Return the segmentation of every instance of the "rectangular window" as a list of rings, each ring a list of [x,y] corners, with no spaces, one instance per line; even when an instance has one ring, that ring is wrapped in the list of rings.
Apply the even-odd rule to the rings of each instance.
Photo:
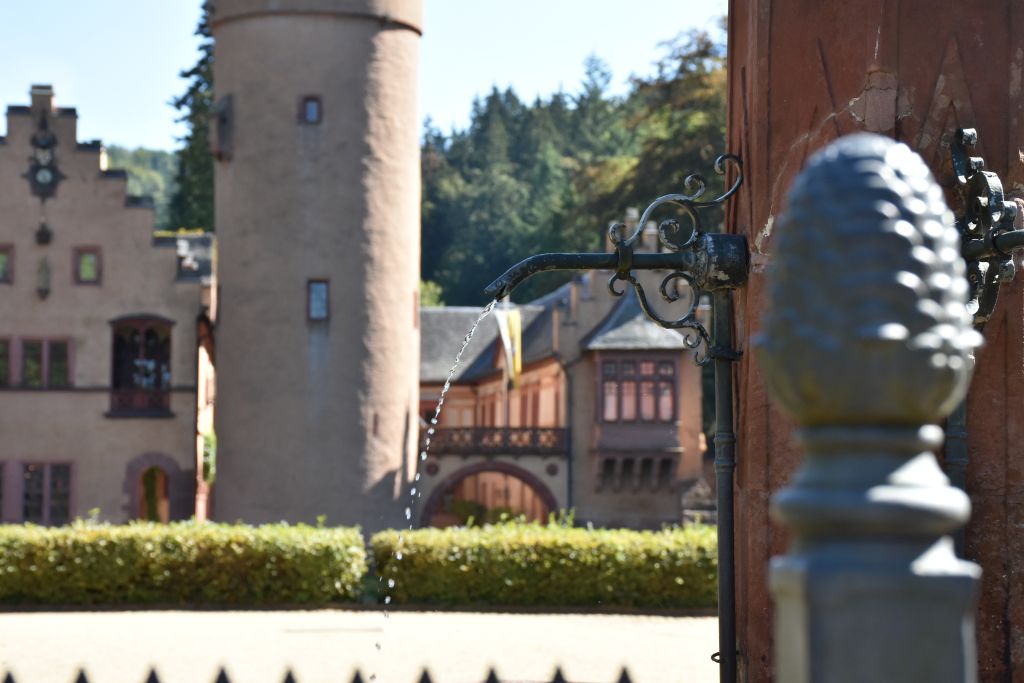
[[[69,342],[64,340],[21,340],[21,386],[27,388],[65,388],[70,386],[70,359]],[[8,366],[9,353],[0,347],[0,372],[5,372]]]
[[[170,409],[171,365],[171,321],[151,316],[120,319],[113,323],[111,393],[111,415],[149,414],[168,414]]]
[[[40,388],[44,387],[43,341],[26,341],[21,344],[22,357],[21,376],[22,386],[29,388]]]
[[[299,119],[301,123],[309,125],[319,124],[322,120],[322,99],[318,96],[304,96],[300,102]]]
[[[47,464],[33,463],[23,465],[23,489],[22,514],[24,522],[53,526],[67,524],[70,520],[70,503],[71,473],[69,464]]]
[[[615,459],[607,458],[602,461],[602,465],[600,474],[599,483],[600,487],[608,487],[614,485],[615,473]]]
[[[670,422],[675,420],[675,410],[673,396],[673,388],[671,383],[665,382],[658,382],[658,419],[663,422]]]
[[[5,387],[10,386],[10,341],[5,339],[0,339],[0,387]]]
[[[609,422],[619,420],[618,401],[618,382],[606,380],[603,384],[603,409],[602,414],[603,420]]]
[[[671,485],[672,475],[672,469],[673,461],[670,459],[662,459],[659,463],[656,485],[660,487]]]
[[[27,464],[23,467],[23,522],[44,524],[45,492],[44,486],[45,472],[45,465]]]
[[[74,280],[76,284],[99,284],[101,280],[101,253],[99,247],[76,247],[73,252]]]
[[[68,354],[68,343],[65,341],[50,341],[47,343],[48,349],[48,369],[47,386],[51,388],[63,388],[70,385]]]
[[[655,417],[655,393],[654,382],[650,381],[644,381],[640,383],[640,416],[642,421],[654,421]]]
[[[329,319],[329,282],[326,280],[309,280],[307,283],[307,313],[309,321],[323,321]]]
[[[0,245],[0,283],[9,284],[13,282],[13,245]]]
[[[639,477],[641,486],[648,487],[653,485],[654,461],[650,458],[645,458],[641,460],[640,475]]]
[[[636,403],[637,399],[636,390],[636,381],[623,381],[621,387],[622,398],[621,415],[623,421],[636,421]]]

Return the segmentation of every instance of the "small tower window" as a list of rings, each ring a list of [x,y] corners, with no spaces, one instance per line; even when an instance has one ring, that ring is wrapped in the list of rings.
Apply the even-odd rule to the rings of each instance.
[[[319,124],[322,119],[322,102],[320,96],[304,96],[301,100],[300,104],[299,119],[301,123],[312,125]]]
[[[329,319],[329,282],[326,280],[309,280],[307,283],[307,312],[308,320],[313,321],[324,321]]]
[[[101,253],[99,247],[80,247],[74,249],[74,280],[76,284],[100,284],[101,278]]]
[[[4,283],[9,284],[13,282],[13,246],[9,245],[0,245],[0,283]]]

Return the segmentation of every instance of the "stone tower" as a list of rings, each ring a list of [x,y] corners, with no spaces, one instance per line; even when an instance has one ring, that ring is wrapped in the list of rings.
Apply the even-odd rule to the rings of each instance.
[[[210,140],[216,160],[216,223],[219,241],[220,316],[217,322],[218,372],[218,479],[212,507],[215,519],[258,523],[282,520],[311,522],[325,514],[328,524],[360,524],[368,531],[403,523],[401,491],[416,463],[419,344],[418,315],[420,181],[416,89],[421,0],[215,0],[208,16],[215,41],[215,113]]]

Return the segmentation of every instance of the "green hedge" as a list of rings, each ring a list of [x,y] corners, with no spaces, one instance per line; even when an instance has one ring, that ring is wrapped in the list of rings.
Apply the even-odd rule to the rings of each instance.
[[[278,525],[258,526],[182,523],[165,524],[135,523],[119,526],[78,522],[68,527],[0,526],[0,603],[69,605],[168,604],[259,605],[340,602],[358,600],[367,566],[363,539],[358,529]]]
[[[373,536],[370,543],[379,576],[396,584],[388,591],[395,603],[521,605],[687,608],[715,606],[717,594],[717,551],[714,527],[696,526],[652,532],[571,528],[555,525],[511,523],[472,528],[426,529],[414,531],[384,531]]]

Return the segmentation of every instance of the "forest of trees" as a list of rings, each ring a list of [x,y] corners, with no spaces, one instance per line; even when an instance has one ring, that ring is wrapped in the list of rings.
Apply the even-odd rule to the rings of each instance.
[[[122,169],[128,171],[128,193],[132,195],[147,195],[153,198],[156,212],[155,221],[155,230],[167,230],[171,224],[169,217],[169,200],[176,190],[175,179],[177,172],[177,159],[175,154],[167,151],[138,148],[133,150],[111,144],[106,149],[109,169]]]
[[[682,190],[684,177],[693,171],[708,172],[725,145],[725,87],[724,50],[705,32],[686,33],[665,46],[665,53],[652,76],[635,78],[627,95],[613,98],[607,91],[612,76],[598,58],[587,59],[584,81],[576,94],[561,93],[526,104],[512,90],[494,91],[474,104],[468,129],[445,135],[427,123],[422,146],[423,209],[422,214],[422,278],[438,283],[446,304],[475,305],[484,303],[483,288],[509,266],[527,256],[544,251],[591,251],[603,248],[608,222],[621,219],[627,206],[643,207],[659,195]],[[525,301],[547,292],[569,276],[555,273],[533,278],[517,290],[515,299]]]
[[[692,171],[709,173],[715,157],[724,151],[726,82],[723,46],[704,31],[691,31],[667,43],[652,75],[633,78],[628,92],[620,97],[609,94],[610,72],[596,56],[587,59],[584,80],[575,93],[562,92],[526,104],[511,90],[495,90],[474,102],[468,128],[445,134],[427,121],[422,140],[422,274],[430,300],[455,305],[484,304],[483,287],[513,263],[541,251],[601,250],[609,221],[621,219],[627,207],[642,208],[659,195],[682,190],[684,178]],[[189,83],[185,93],[174,102],[189,129],[165,187],[174,189],[164,210],[168,227],[213,229],[213,163],[207,145],[207,123],[212,97],[212,43],[205,20],[196,31],[204,38],[198,63],[181,74]],[[532,279],[515,292],[518,301],[530,300],[564,282],[567,275],[554,273]],[[718,177],[710,174],[711,191],[721,186]]]

